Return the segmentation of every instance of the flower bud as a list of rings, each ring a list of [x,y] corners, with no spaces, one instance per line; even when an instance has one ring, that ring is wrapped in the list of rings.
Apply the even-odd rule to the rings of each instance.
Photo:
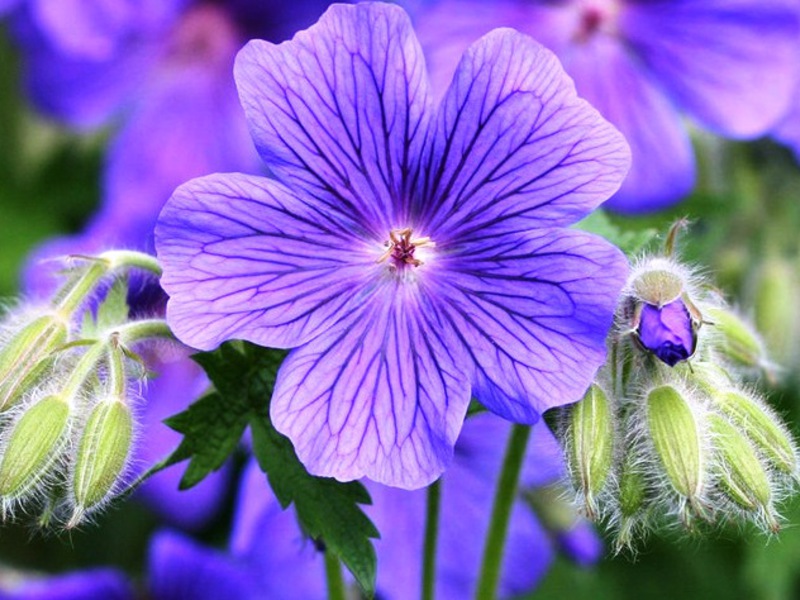
[[[798,292],[797,276],[790,264],[783,260],[774,258],[764,263],[755,286],[755,322],[758,330],[765,338],[769,348],[781,362],[791,361],[797,345],[798,308],[796,300]]]
[[[721,461],[721,484],[727,496],[742,508],[749,511],[768,510],[772,499],[772,492],[769,479],[754,449],[746,437],[725,419],[717,415],[710,415],[709,420],[710,428],[715,437],[715,445]]]
[[[701,512],[699,500],[705,489],[705,459],[699,422],[689,404],[680,392],[672,386],[664,385],[650,391],[646,397],[647,411],[647,427],[657,456],[671,485],[678,494],[687,500],[697,512]]]
[[[71,524],[76,525],[84,513],[102,503],[110,493],[122,474],[130,452],[132,436],[132,417],[130,409],[125,403],[115,398],[108,398],[98,403],[91,412],[80,438],[71,485],[75,511]]]
[[[49,314],[37,318],[15,335],[6,347],[0,350],[0,413],[16,404],[27,390],[36,384],[55,360],[53,352],[66,342],[68,334],[68,325],[56,315]]]
[[[634,462],[629,455],[624,462],[619,481],[618,499],[619,513],[619,527],[615,544],[615,550],[618,554],[622,549],[632,547],[637,526],[641,521],[647,495],[645,478],[642,472],[635,468]]]
[[[44,398],[23,412],[20,418],[11,426],[8,442],[5,447],[0,465],[0,497],[7,499],[18,498],[34,488],[45,478],[53,465],[59,460],[66,441],[70,422],[70,406],[61,396],[51,395]]]
[[[598,385],[592,384],[586,393],[584,398],[570,407],[567,437],[567,443],[570,471],[574,484],[584,497],[587,515],[594,520],[598,514],[596,499],[608,479],[613,459],[613,431],[614,427],[612,411],[607,395]]]
[[[789,475],[795,475],[797,467],[797,460],[794,445],[790,436],[782,425],[771,412],[754,399],[740,392],[733,390],[710,396],[712,400],[722,413],[726,415],[765,455],[770,462],[779,470]]]
[[[730,310],[717,307],[710,307],[706,311],[708,319],[720,336],[716,346],[723,356],[729,360],[735,365],[747,368],[761,368],[767,363],[765,350],[758,335],[751,326]]]
[[[696,327],[683,299],[679,297],[671,302],[662,306],[643,304],[640,311],[639,322],[636,332],[637,338],[643,347],[653,353],[663,362],[670,366],[687,359],[694,354],[697,342]]]

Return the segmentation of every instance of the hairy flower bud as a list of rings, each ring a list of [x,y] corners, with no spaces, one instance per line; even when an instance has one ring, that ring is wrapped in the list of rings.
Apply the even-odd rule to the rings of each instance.
[[[736,390],[732,390],[710,396],[713,402],[765,455],[775,468],[788,475],[795,475],[797,470],[797,456],[791,437],[777,418],[764,406],[754,398]]]
[[[718,333],[720,338],[716,346],[723,356],[735,365],[747,368],[760,368],[767,364],[766,352],[758,335],[752,327],[730,309],[716,307],[712,307],[706,310],[708,319]]]
[[[743,509],[750,511],[762,510],[766,515],[771,511],[772,488],[767,474],[755,450],[745,436],[725,419],[717,415],[710,415],[709,420],[710,428],[715,437],[715,444],[721,464],[721,486],[728,497]]]
[[[596,498],[603,488],[610,472],[613,459],[613,433],[614,427],[612,411],[607,395],[597,384],[592,384],[582,400],[570,407],[567,434],[567,443],[570,471],[575,486],[581,493],[585,501],[587,515],[594,520],[598,515]]]
[[[630,548],[633,544],[633,540],[637,527],[641,520],[647,496],[646,480],[642,472],[636,467],[635,462],[630,455],[624,460],[619,478],[618,503],[619,513],[618,518],[618,530],[615,545],[615,551],[619,552],[624,548]]]
[[[66,441],[70,423],[70,407],[63,397],[56,395],[50,395],[37,402],[23,412],[18,420],[11,426],[8,441],[3,450],[2,460],[0,464],[0,497],[7,499],[19,498],[36,487],[45,478],[52,467],[60,458]]]
[[[755,322],[758,330],[765,338],[769,348],[781,362],[792,362],[798,345],[798,309],[796,300],[798,293],[798,276],[791,264],[784,260],[772,258],[763,265],[755,287]]]
[[[701,512],[700,499],[706,486],[706,459],[704,455],[701,427],[697,417],[682,394],[674,387],[666,384],[650,391],[646,396],[648,432],[657,456],[673,489],[693,507],[696,512]]]
[[[121,476],[129,455],[131,446],[133,425],[130,408],[123,402],[116,398],[107,398],[98,403],[93,409],[81,434],[71,482],[72,497],[75,507],[74,515],[71,524],[77,524],[84,513],[100,504],[106,499]]]
[[[55,314],[48,314],[39,317],[19,331],[0,352],[0,413],[15,405],[25,393],[38,382],[55,360],[54,351],[66,342],[68,334],[68,324]]]

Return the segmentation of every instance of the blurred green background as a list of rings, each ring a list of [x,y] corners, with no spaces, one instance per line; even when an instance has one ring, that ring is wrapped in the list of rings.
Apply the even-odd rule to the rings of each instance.
[[[765,267],[777,261],[790,268],[792,290],[798,289],[800,212],[800,169],[789,151],[768,140],[747,144],[724,143],[709,136],[696,136],[702,182],[693,196],[671,212],[638,219],[612,218],[621,226],[636,229],[654,227],[663,232],[677,217],[688,216],[693,224],[680,245],[685,257],[709,268],[724,293],[747,314],[751,313]],[[584,570],[560,558],[533,597],[545,599],[646,599],[650,598],[774,600],[800,598],[800,502],[797,497],[782,508],[787,521],[781,535],[769,539],[752,528],[725,527],[700,540],[676,532],[649,538],[636,556],[607,557],[593,570]],[[44,122],[31,113],[22,97],[16,60],[6,36],[0,35],[0,298],[8,300],[16,294],[19,268],[30,250],[49,237],[78,231],[100,199],[99,178],[102,162],[103,136],[81,137]],[[34,532],[23,526],[5,526],[0,534],[0,561],[18,568],[50,571],[112,563],[141,574],[148,535],[157,526],[153,517],[135,503],[125,502],[99,518],[99,526],[57,535]],[[800,399],[797,390],[799,360],[795,344],[778,352],[785,367],[781,384],[770,391],[772,401],[798,434]],[[782,329],[795,340],[798,330],[796,295],[791,294],[775,308]],[[222,542],[231,510],[200,535],[205,541]]]

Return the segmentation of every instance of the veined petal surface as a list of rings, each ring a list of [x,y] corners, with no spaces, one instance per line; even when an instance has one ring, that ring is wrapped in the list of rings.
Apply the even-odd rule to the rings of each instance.
[[[416,179],[417,161],[429,130],[430,104],[424,58],[405,12],[398,7],[379,3],[366,3],[355,6],[333,5],[314,26],[296,35],[292,41],[277,45],[262,41],[251,41],[236,57],[235,76],[250,128],[263,159],[280,178],[315,197],[323,209],[353,212],[373,236],[383,239],[390,228],[407,226],[407,199]]]
[[[277,429],[291,438],[300,459],[313,474],[349,480],[366,476],[376,481],[409,489],[423,487],[437,478],[448,464],[470,400],[469,378],[460,365],[460,344],[447,334],[448,328],[442,319],[442,309],[428,288],[400,284],[387,277],[364,305],[357,318],[343,323],[289,354],[279,371],[271,405],[271,417]]]
[[[415,210],[416,218],[436,240],[470,235],[473,231],[508,221],[518,230],[570,224],[585,216],[618,189],[630,165],[629,148],[620,133],[579,96],[554,55],[531,38],[507,28],[488,33],[466,51],[440,108],[434,144],[425,165],[425,193]]]
[[[442,284],[441,294],[446,298],[446,314],[473,363],[473,389],[475,397],[488,408],[503,417],[517,422],[534,423],[546,409],[579,400],[605,358],[605,336],[610,326],[618,295],[627,275],[627,261],[619,250],[601,238],[583,232],[553,229],[516,234],[488,230],[482,237],[470,239],[452,253],[450,274]]]
[[[349,234],[347,221],[332,214],[321,214],[315,205],[274,180],[240,174],[224,174],[196,179],[180,187],[162,212],[155,232],[158,255],[166,271],[161,284],[171,297],[167,309],[167,317],[176,335],[188,345],[205,350],[213,349],[226,339],[237,338],[272,347],[294,347],[302,344],[330,328],[333,322],[352,312],[351,305],[358,305],[357,295],[383,266],[375,263],[381,247],[371,248]]]

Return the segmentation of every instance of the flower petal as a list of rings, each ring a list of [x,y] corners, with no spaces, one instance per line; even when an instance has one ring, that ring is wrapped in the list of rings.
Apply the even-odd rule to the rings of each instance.
[[[438,242],[443,236],[460,237],[487,226],[512,219],[521,230],[572,223],[585,215],[617,190],[629,166],[629,150],[622,136],[587,103],[577,97],[573,84],[553,54],[531,38],[512,30],[503,29],[491,32],[468,49],[458,68],[440,109],[437,131],[431,155],[427,160],[425,194],[416,209],[417,219],[426,225],[423,229]]]
[[[668,2],[630,2],[621,15],[621,30],[634,51],[668,89],[685,110],[711,128],[723,134],[738,137],[752,137],[762,134],[782,116],[788,107],[797,80],[800,49],[797,8],[784,0],[679,0]]]
[[[407,226],[404,208],[412,186],[424,138],[428,135],[429,97],[423,57],[406,14],[399,7],[378,3],[366,3],[355,6],[333,5],[312,28],[297,34],[291,41],[278,45],[252,40],[236,58],[235,76],[250,127],[262,157],[278,176],[301,186],[329,210],[354,212],[381,240],[391,228]]]
[[[484,237],[471,240],[452,259],[452,273],[443,283],[448,317],[474,363],[474,396],[491,410],[512,421],[534,423],[546,409],[579,400],[605,358],[605,340],[620,291],[627,275],[627,262],[620,251],[600,238],[582,232],[566,230],[540,230],[522,234],[486,232]]]
[[[322,214],[281,184],[269,179],[237,174],[225,174],[196,179],[178,188],[161,213],[155,232],[158,255],[164,267],[162,285],[170,296],[166,315],[176,335],[189,346],[209,350],[230,338],[245,339],[264,346],[291,347],[303,344],[331,326],[331,319],[342,315],[367,280],[383,267],[374,261],[381,247],[367,248],[352,237],[350,223],[332,214]]]
[[[190,538],[163,530],[152,539],[149,555],[150,597],[167,600],[191,599],[196,600],[217,600],[221,598],[235,598],[243,600],[255,600],[262,597],[246,567],[232,557],[217,551],[199,545]]]
[[[314,474],[350,480],[365,476],[382,483],[412,490],[427,485],[439,476],[451,459],[453,446],[461,428],[470,396],[468,376],[458,368],[457,341],[448,339],[440,308],[426,289],[387,277],[355,318],[342,322],[318,338],[292,352],[279,370],[271,406],[271,416],[276,428],[291,439],[301,461]]]
[[[266,476],[260,469],[255,460],[250,460],[242,477],[231,539],[231,552],[239,558],[248,562],[261,591],[262,597],[286,600],[321,600],[327,597],[323,554],[316,549],[312,541],[304,537],[292,508],[283,510],[268,484]]]
[[[16,589],[9,593],[0,592],[0,596],[5,600],[95,600],[99,598],[106,600],[132,600],[137,597],[134,590],[124,573],[110,569],[92,569],[51,577],[46,579],[26,581]]]
[[[693,188],[695,180],[695,162],[690,138],[678,112],[662,87],[619,40],[596,35],[577,51],[570,53],[565,65],[574,79],[579,93],[622,132],[631,147],[632,162],[630,170],[621,188],[605,206],[615,210],[630,213],[659,210],[682,200]]]

